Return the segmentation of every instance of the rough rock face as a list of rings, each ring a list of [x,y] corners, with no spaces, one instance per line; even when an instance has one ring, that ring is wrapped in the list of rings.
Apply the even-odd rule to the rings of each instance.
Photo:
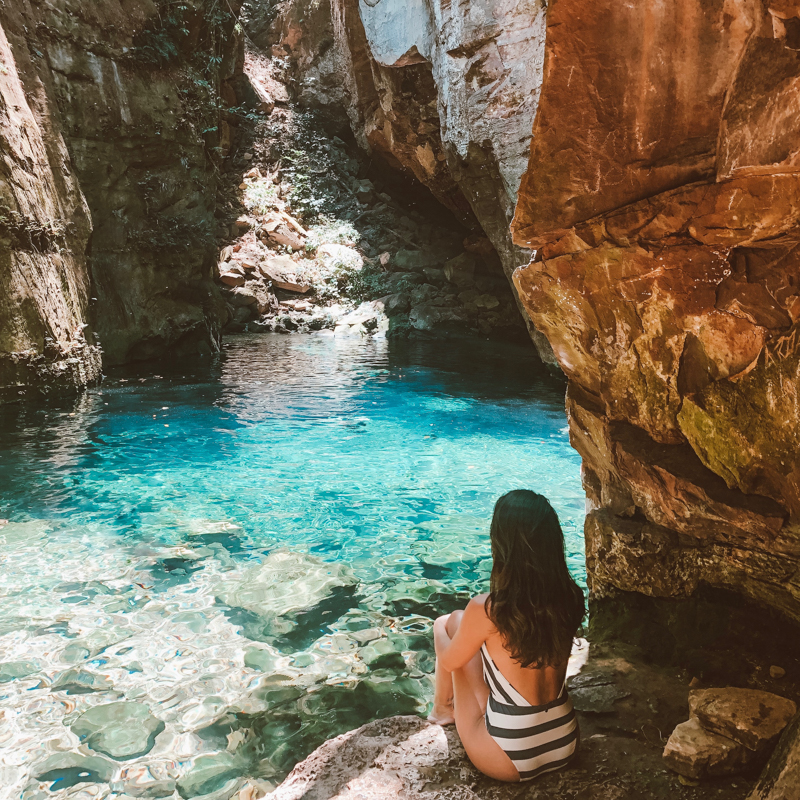
[[[526,167],[530,134],[538,97],[543,59],[545,3],[538,1],[461,0],[452,3],[433,0],[334,0],[329,4],[286,0],[276,26],[294,64],[299,102],[325,111],[330,119],[346,110],[352,130],[362,145],[392,165],[412,174],[461,219],[482,226],[510,279],[514,269],[530,257],[512,242],[509,230],[520,182]],[[553,360],[548,343],[531,325],[524,309],[520,308],[541,354],[548,362]]]
[[[232,34],[233,16],[212,14],[214,5],[201,0],[169,9],[149,0],[95,4],[77,0],[31,3],[24,0],[0,8],[0,78],[4,102],[0,124],[3,155],[0,219],[3,312],[0,333],[1,384],[9,394],[17,384],[61,382],[81,386],[98,377],[100,364],[96,341],[103,347],[106,364],[152,356],[181,341],[189,350],[217,348],[219,328],[228,315],[213,285],[215,180],[214,147],[223,152],[230,143],[230,130],[219,118],[217,96],[235,99],[232,85],[241,69],[240,44]]]
[[[681,0],[671,4],[601,2],[589,15],[575,0],[560,0],[549,9],[544,79],[527,172],[523,179],[513,228],[516,244],[537,250],[533,261],[514,275],[520,295],[536,326],[546,334],[570,383],[568,403],[572,441],[584,458],[584,483],[592,505],[586,526],[590,580],[596,598],[624,589],[656,597],[686,597],[703,584],[735,591],[800,621],[800,486],[798,382],[800,378],[800,226],[799,138],[791,121],[797,103],[800,3]]]
[[[99,377],[100,359],[90,331],[86,330],[89,295],[89,277],[85,253],[91,226],[88,210],[74,174],[56,110],[50,107],[47,99],[53,88],[50,75],[24,39],[26,3],[0,9],[0,151],[4,155],[0,167],[0,401],[15,398],[29,384],[42,388],[86,385]]]
[[[790,800],[797,795],[798,787],[800,783],[800,716],[797,716],[792,724],[785,732],[765,769],[747,800]]]

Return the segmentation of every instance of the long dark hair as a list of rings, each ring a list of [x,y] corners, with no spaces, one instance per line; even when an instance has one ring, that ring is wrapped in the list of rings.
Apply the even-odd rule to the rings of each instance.
[[[496,503],[490,530],[493,560],[490,595],[486,606],[488,615],[501,635],[512,657],[524,667],[538,667],[562,664],[568,659],[573,639],[585,615],[584,595],[568,571],[564,550],[564,536],[556,513],[545,497],[529,490],[516,490],[503,495]]]

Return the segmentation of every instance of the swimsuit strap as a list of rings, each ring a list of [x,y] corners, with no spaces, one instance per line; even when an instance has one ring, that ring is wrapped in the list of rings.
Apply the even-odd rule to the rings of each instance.
[[[485,678],[491,692],[499,702],[518,707],[532,707],[531,703],[525,699],[523,695],[515,689],[498,668],[491,657],[485,643],[481,645],[481,654],[483,662]]]

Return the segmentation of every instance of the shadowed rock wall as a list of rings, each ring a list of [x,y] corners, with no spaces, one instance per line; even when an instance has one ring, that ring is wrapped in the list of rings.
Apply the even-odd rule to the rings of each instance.
[[[514,274],[520,296],[536,326],[545,333],[570,383],[568,402],[572,442],[584,458],[584,483],[592,506],[586,522],[587,554],[592,590],[598,598],[624,589],[656,597],[686,597],[704,585],[733,590],[800,621],[800,405],[800,187],[797,116],[800,81],[800,3],[733,0],[621,3],[603,0],[589,12],[575,0],[558,0],[548,11],[544,82],[513,228],[516,244],[537,250],[533,261]]]
[[[57,111],[47,101],[53,89],[50,73],[24,39],[27,4],[15,4],[0,11],[0,241],[0,401],[15,399],[30,385],[45,389],[52,386],[79,387],[99,378],[100,357],[86,324],[89,299],[89,276],[85,253],[91,227],[88,209],[73,171]]]
[[[230,142],[230,130],[220,118],[218,96],[236,100],[231,85],[241,71],[241,43],[233,34],[234,16],[216,0],[164,5],[147,0],[95,3],[81,0],[23,1],[0,7],[2,59],[0,74],[4,101],[0,123],[2,214],[0,357],[0,385],[13,395],[15,384],[54,383],[82,386],[99,376],[99,341],[106,365],[155,356],[177,345],[189,351],[209,352],[218,347],[219,330],[228,315],[211,279],[215,256],[216,164]]]

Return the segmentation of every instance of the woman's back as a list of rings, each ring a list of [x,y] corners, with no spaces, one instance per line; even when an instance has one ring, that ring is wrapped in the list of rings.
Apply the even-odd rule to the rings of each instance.
[[[567,665],[535,667],[523,667],[513,659],[505,648],[499,633],[487,638],[485,643],[486,649],[493,663],[509,683],[531,706],[539,706],[549,703],[558,698],[564,685]]]
[[[564,685],[567,667],[567,662],[555,666],[547,665],[539,667],[524,667],[510,655],[501,635],[495,629],[487,614],[487,620],[493,631],[486,636],[485,643],[486,650],[493,663],[502,675],[531,706],[540,706],[551,702],[559,696]],[[475,596],[474,600],[482,605],[485,613],[488,594]]]

